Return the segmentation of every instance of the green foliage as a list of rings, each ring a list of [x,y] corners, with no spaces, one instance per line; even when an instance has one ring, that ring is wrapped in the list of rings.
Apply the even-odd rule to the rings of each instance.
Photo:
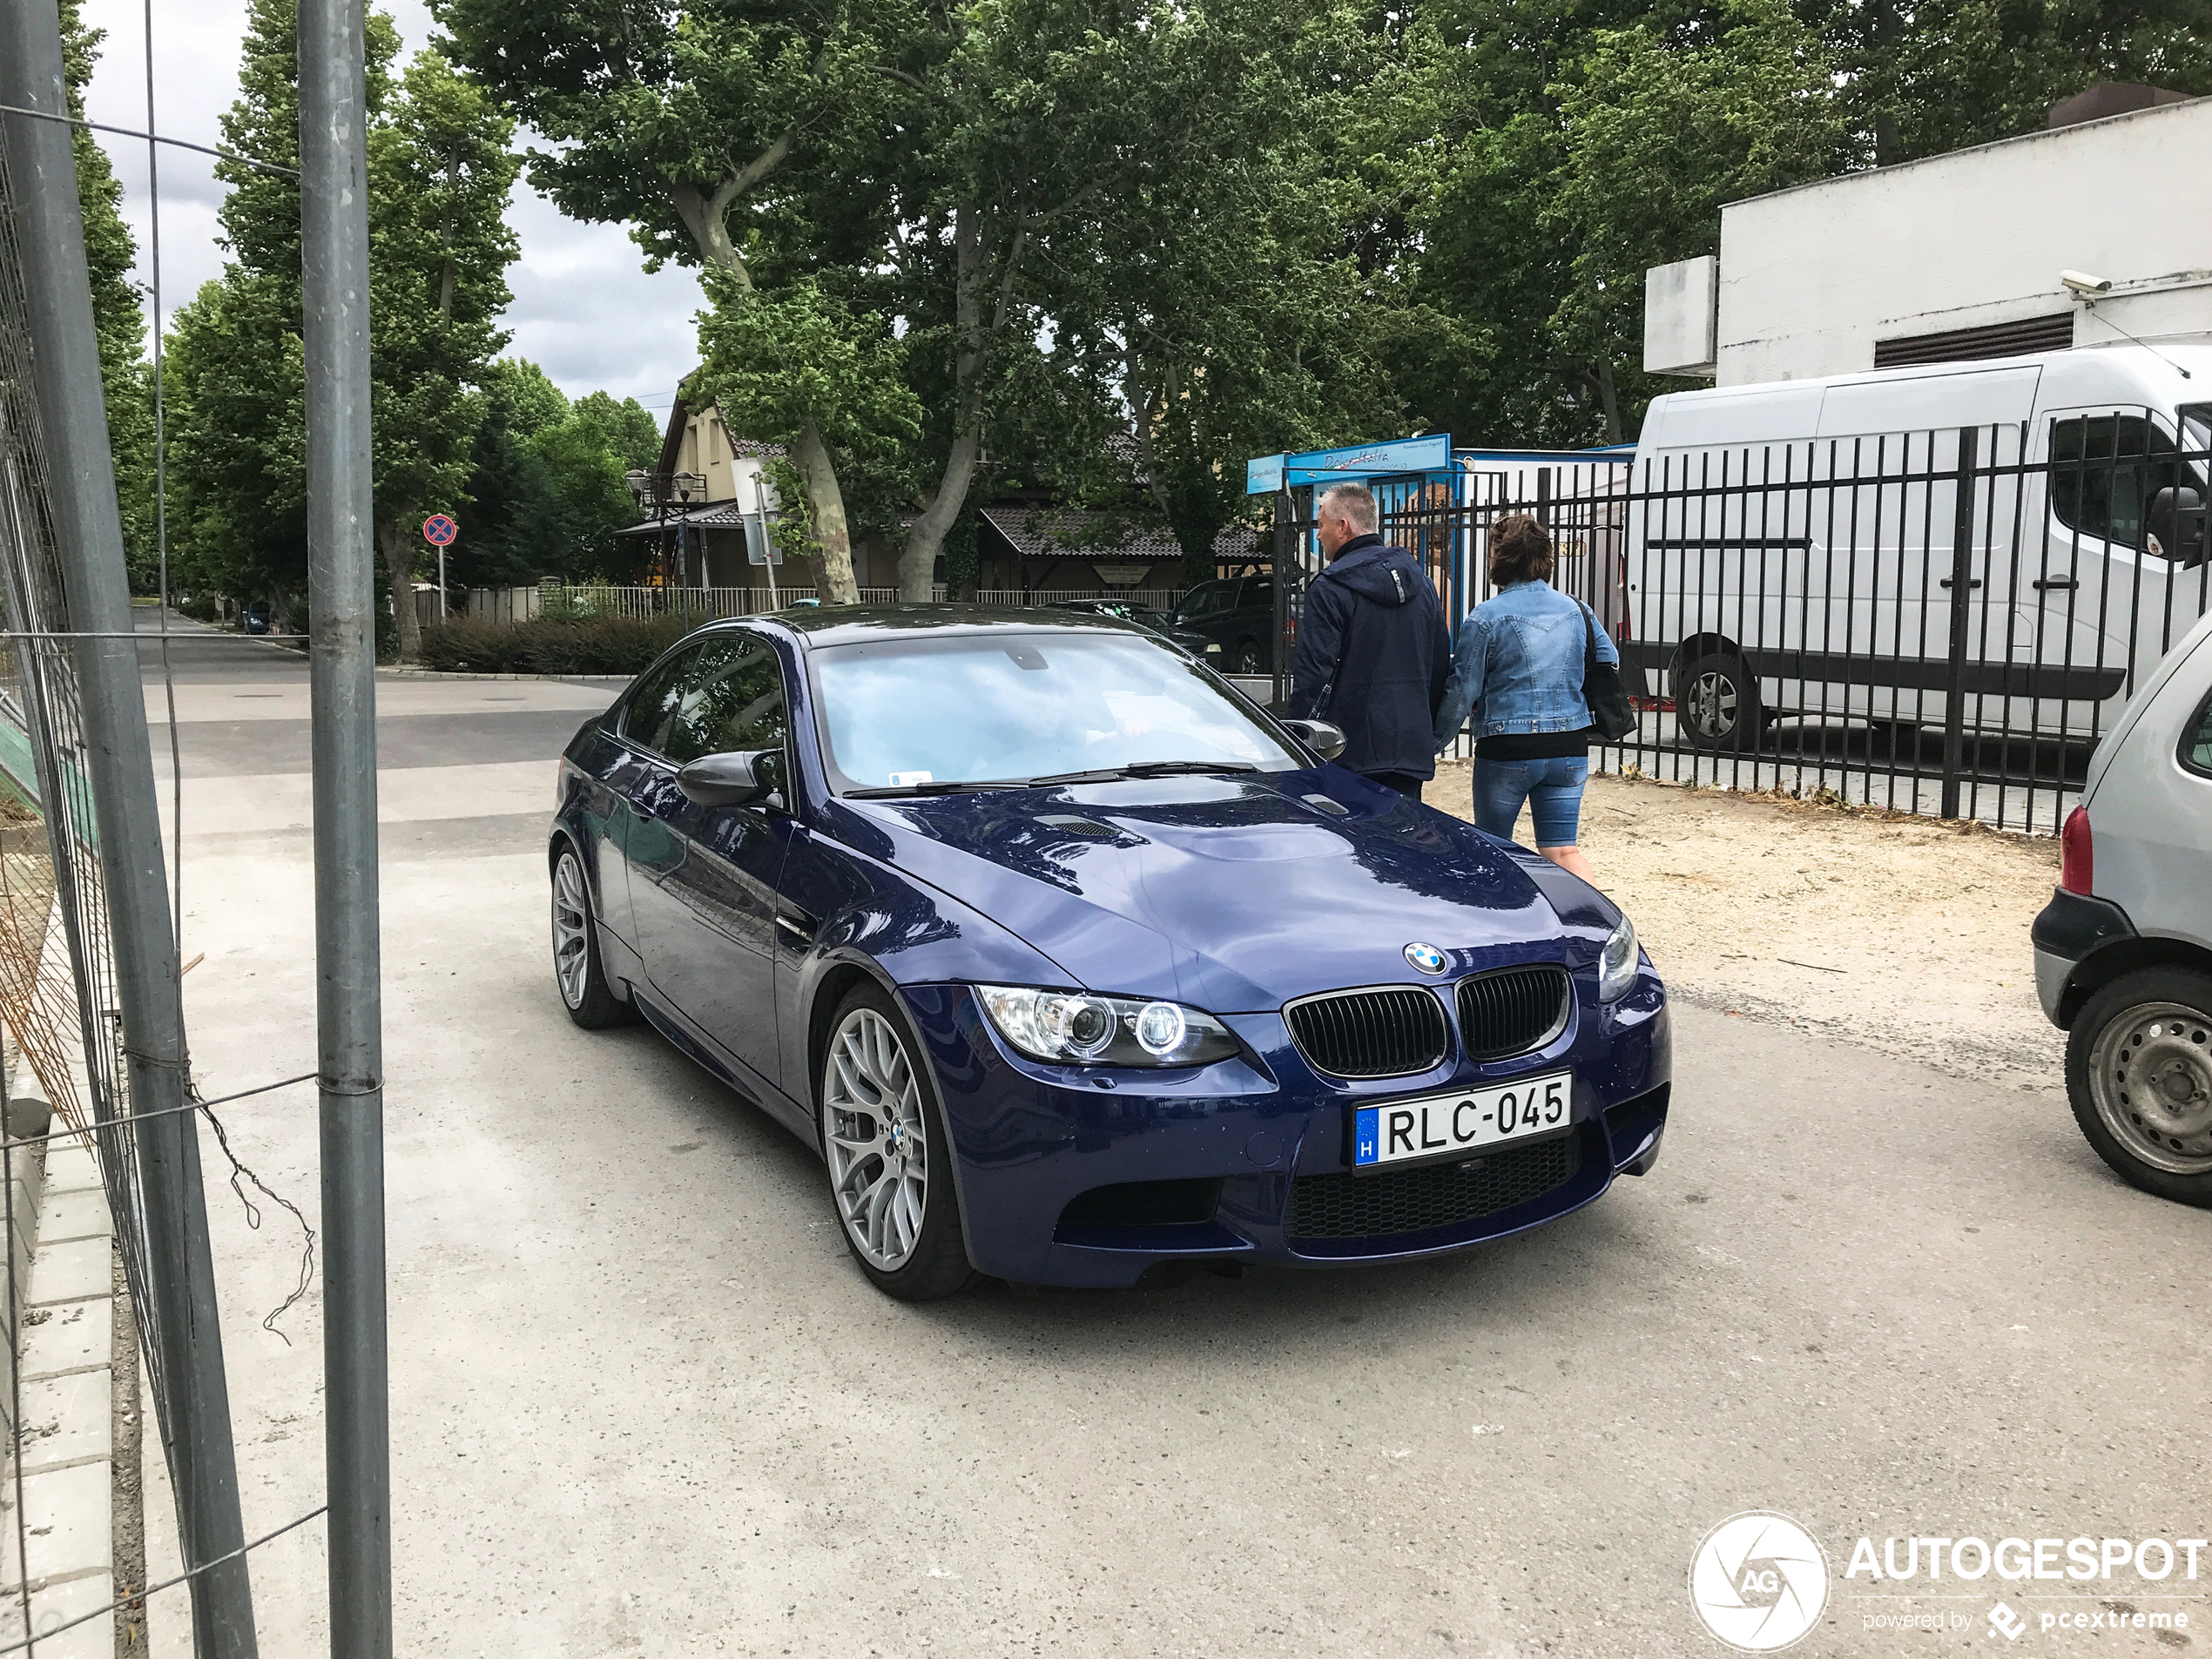
[[[757,439],[788,443],[811,421],[836,448],[858,456],[884,455],[920,436],[922,419],[921,401],[901,377],[900,352],[882,317],[862,313],[826,293],[815,278],[801,277],[767,293],[750,289],[725,273],[708,272],[703,279],[711,307],[698,317],[703,364],[686,388],[686,398],[717,400],[732,431]]]
[[[1844,113],[1833,94],[1835,70],[1818,38],[1778,0],[1727,0],[1717,18],[1667,34],[1648,24],[1597,32],[1574,81],[1554,88],[1566,130],[1565,156],[1536,228],[1573,251],[1566,289],[1548,322],[1554,336],[1575,361],[1613,368],[1598,388],[1602,403],[1618,398],[1617,387],[1641,354],[1644,273],[1652,266],[1717,251],[1722,205],[1840,172],[1858,158]],[[1608,435],[1626,436],[1616,405],[1608,411]]]
[[[679,616],[578,621],[542,620],[514,624],[461,621],[434,624],[422,631],[421,660],[428,667],[449,671],[610,675],[638,673],[692,628],[692,621]]]
[[[146,593],[158,587],[155,445],[151,366],[144,359],[145,326],[141,288],[129,275],[137,258],[137,246],[120,213],[121,187],[94,132],[79,126],[71,132],[112,462],[132,592]],[[91,78],[105,32],[84,24],[78,0],[64,0],[59,17],[68,109],[74,117],[84,118],[84,91]]]

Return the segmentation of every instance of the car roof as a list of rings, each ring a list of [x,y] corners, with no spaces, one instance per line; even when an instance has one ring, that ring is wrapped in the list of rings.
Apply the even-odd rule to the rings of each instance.
[[[881,605],[832,605],[774,612],[738,620],[778,624],[810,647],[873,642],[904,634],[936,637],[1014,633],[1103,633],[1125,635],[1156,641],[1157,636],[1118,618],[1094,611],[952,604],[915,604]]]

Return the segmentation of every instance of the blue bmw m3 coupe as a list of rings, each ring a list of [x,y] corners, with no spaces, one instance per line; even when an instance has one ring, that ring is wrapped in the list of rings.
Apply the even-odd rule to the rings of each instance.
[[[1134,625],[1077,613],[939,606],[799,610],[707,626],[671,650],[568,745],[549,850],[555,980],[572,1019],[591,1028],[638,1017],[817,1150],[846,1244],[877,1287],[908,1300],[951,1294],[980,1272],[1023,1283],[1120,1287],[1161,1264],[1318,1265],[1413,1258],[1459,1249],[1557,1218],[1655,1163],[1668,1112],[1671,1049],[1663,988],[1627,920],[1598,892],[1537,856],[1328,763],[1343,739],[1332,726],[1272,718],[1174,644]]]

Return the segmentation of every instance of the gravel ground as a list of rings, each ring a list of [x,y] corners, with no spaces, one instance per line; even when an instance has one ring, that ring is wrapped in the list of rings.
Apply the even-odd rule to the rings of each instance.
[[[2019,836],[1919,817],[1604,776],[1591,779],[1579,839],[1602,886],[1628,913],[1674,995],[1725,1011],[1788,1021],[1953,1073],[1999,1082],[2056,1082],[2065,1039],[2044,1017],[2035,995],[2028,927],[2056,882],[2059,853],[2055,838]],[[1470,765],[1447,763],[1426,792],[1430,805],[1471,819]],[[1525,813],[1516,839],[1534,845]]]

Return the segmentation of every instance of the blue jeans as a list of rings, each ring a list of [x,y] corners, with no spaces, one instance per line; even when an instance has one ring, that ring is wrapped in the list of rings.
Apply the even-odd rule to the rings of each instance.
[[[1477,758],[1473,769],[1473,802],[1477,826],[1484,832],[1510,840],[1524,802],[1530,804],[1539,849],[1576,845],[1580,804],[1588,772],[1587,758],[1557,758],[1516,761],[1499,761]]]

